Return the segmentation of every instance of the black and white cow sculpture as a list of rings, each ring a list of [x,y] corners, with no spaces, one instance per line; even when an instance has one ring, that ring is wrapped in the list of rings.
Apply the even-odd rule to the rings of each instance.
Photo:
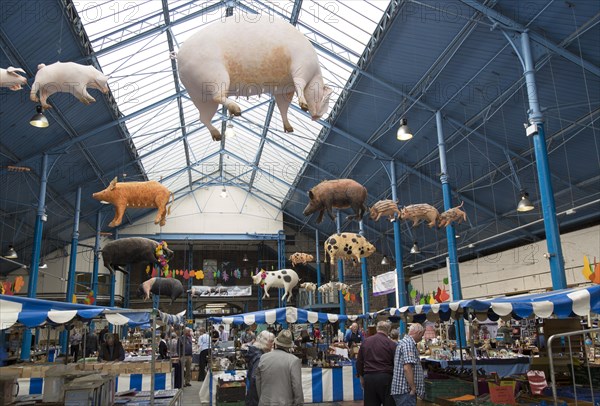
[[[285,294],[281,297],[282,301],[290,301],[292,294],[292,290],[297,284],[299,280],[297,273],[293,270],[289,269],[280,269],[282,270],[268,271],[261,270],[257,274],[252,276],[253,284],[260,285],[264,288],[264,293],[263,297],[270,297],[268,291],[270,287],[279,288],[285,288]]]

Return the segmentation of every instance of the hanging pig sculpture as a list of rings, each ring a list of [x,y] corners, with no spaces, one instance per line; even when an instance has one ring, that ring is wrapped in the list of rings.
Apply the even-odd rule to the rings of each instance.
[[[84,104],[88,105],[96,101],[87,91],[87,87],[97,89],[106,94],[109,90],[107,83],[108,77],[90,65],[82,65],[71,62],[57,62],[51,65],[39,64],[35,79],[31,89],[30,96],[31,101],[40,103],[43,109],[47,109],[52,107],[47,103],[47,98],[53,94],[59,92],[64,92],[73,94],[76,98]]]
[[[292,295],[292,291],[299,281],[298,275],[294,270],[288,269],[280,269],[282,270],[270,271],[266,271],[262,270],[253,276],[252,274],[253,284],[262,286],[264,290],[263,298],[271,296],[267,293],[270,287],[279,288],[284,288],[285,293],[280,300],[290,302]]]
[[[398,208],[397,203],[392,200],[381,200],[374,204],[370,209],[370,218],[377,222],[383,215],[388,217],[389,221],[395,221],[395,214],[398,214],[399,218],[401,213]]]
[[[124,238],[108,242],[103,246],[101,250],[104,266],[112,273],[116,270],[123,270],[122,266],[139,263],[148,264],[154,264],[157,262],[156,249],[159,243],[153,240],[141,237],[132,237],[128,238]],[[169,260],[173,255],[173,251],[163,246],[163,253]]]
[[[158,212],[153,223],[162,226],[166,225],[166,217],[170,212],[170,204],[167,211],[167,205],[171,197],[171,205],[173,201],[173,194],[163,185],[156,181],[134,182],[117,182],[117,177],[115,177],[106,189],[95,193],[91,196],[98,201],[112,203],[115,207],[115,215],[113,219],[109,224],[110,227],[115,227],[120,225],[124,214],[127,207],[140,208],[157,208]]]
[[[323,181],[307,192],[310,200],[303,213],[306,216],[318,211],[320,212],[316,222],[321,224],[325,210],[331,219],[335,221],[332,211],[332,208],[342,209],[351,207],[356,215],[348,217],[360,221],[367,210],[367,206],[365,204],[367,196],[367,189],[359,183],[351,179],[340,179],[334,180]]]
[[[449,225],[453,222],[459,224],[463,221],[466,221],[467,217],[465,212],[461,209],[465,203],[462,201],[460,205],[453,208],[447,210],[441,214],[438,219],[438,228],[445,227]]]
[[[289,260],[291,261],[292,265],[292,266],[296,266],[297,264],[301,264],[305,265],[309,262],[311,262],[314,260],[314,256],[309,254],[297,252],[291,255],[290,254]]]
[[[415,227],[423,221],[423,220],[428,221],[428,225],[430,228],[436,225],[436,223],[439,217],[439,213],[436,208],[428,204],[414,204],[401,208],[401,216],[402,220],[409,220],[409,219],[413,221],[413,227]]]
[[[153,277],[140,284],[138,290],[138,297],[144,297],[144,301],[150,299],[150,294],[162,296],[166,296],[171,298],[171,305],[180,296],[185,292],[182,283],[178,280],[173,278]]]
[[[375,247],[360,234],[346,232],[331,235],[324,243],[325,251],[325,255],[329,254],[330,258],[330,262],[333,266],[335,258],[345,260],[351,259],[360,262],[361,258],[367,257],[371,255],[376,251]]]
[[[27,84],[27,79],[16,72],[26,73],[23,69],[17,68],[11,66],[6,69],[0,68],[0,87],[6,87],[14,91],[22,89],[22,85],[23,86]]]
[[[327,111],[331,89],[324,84],[316,52],[306,37],[290,24],[279,19],[263,15],[252,21],[229,18],[222,22],[216,22],[196,33],[186,40],[177,55],[179,75],[191,98],[200,113],[200,121],[209,129],[213,140],[221,140],[221,135],[218,129],[212,125],[211,121],[220,103],[226,107],[231,115],[241,116],[241,107],[227,96],[251,96],[266,93],[273,95],[281,115],[285,132],[294,132],[287,118],[287,112],[295,91],[302,110],[308,111],[314,121],[321,118]]]

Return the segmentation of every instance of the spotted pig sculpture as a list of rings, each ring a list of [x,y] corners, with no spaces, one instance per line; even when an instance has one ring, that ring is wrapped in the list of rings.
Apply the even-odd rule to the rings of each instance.
[[[409,220],[409,219],[413,221],[413,227],[415,227],[419,224],[424,220],[427,221],[430,228],[436,225],[436,223],[439,217],[439,213],[436,208],[428,204],[414,204],[401,208],[401,216],[402,220]]]
[[[124,238],[108,242],[103,246],[101,250],[104,265],[112,274],[116,269],[123,271],[120,267],[129,264],[143,263],[144,264],[153,264],[157,262],[155,253],[158,242],[146,238],[138,237],[132,237],[130,238]],[[173,255],[173,251],[163,246],[163,254],[170,259]]]
[[[71,62],[57,62],[50,65],[39,64],[35,79],[31,89],[30,96],[31,101],[40,103],[43,109],[47,109],[52,107],[47,103],[47,98],[53,94],[59,92],[64,92],[73,94],[77,99],[86,105],[88,105],[96,101],[87,91],[87,87],[97,89],[106,94],[109,90],[107,83],[108,77],[90,65],[82,65]]]
[[[453,208],[447,210],[441,214],[438,219],[438,228],[445,227],[449,225],[453,222],[459,224],[463,221],[466,221],[466,213],[461,209],[465,203],[462,201],[460,205]]]
[[[227,96],[249,96],[267,93],[273,95],[281,115],[285,132],[294,132],[288,120],[287,112],[295,91],[301,109],[309,112],[313,120],[319,119],[327,111],[329,99],[332,90],[324,84],[316,52],[306,37],[292,25],[280,19],[264,15],[250,21],[243,19],[237,21],[233,18],[218,21],[199,31],[185,41],[177,55],[180,78],[192,100],[200,113],[200,121],[209,129],[213,140],[221,140],[220,131],[210,123],[220,103],[228,109],[230,115],[241,115],[241,107]]]
[[[370,256],[376,251],[375,247],[361,235],[354,233],[344,232],[346,233],[338,233],[334,234],[327,239],[324,244],[326,257],[329,253],[330,259],[330,263],[333,264],[335,259],[352,259],[360,262],[361,258]]]
[[[16,72],[27,73],[22,69],[10,66],[6,69],[0,68],[0,87],[6,87],[14,91],[22,89],[22,85],[23,86],[27,84],[27,79]]]
[[[140,284],[138,290],[138,297],[144,297],[144,301],[150,299],[150,294],[162,296],[166,296],[171,298],[171,305],[180,296],[185,292],[182,284],[178,279],[158,277],[153,277]]]
[[[301,284],[300,283],[300,287],[305,289],[305,290],[309,292],[313,292],[316,291],[317,288],[315,283],[309,282],[305,282]]]
[[[306,265],[308,262],[312,262],[314,259],[313,255],[308,254],[304,253],[296,252],[289,257],[289,259],[292,263],[292,266],[296,266],[298,264],[302,264]]]
[[[283,301],[290,301],[292,294],[292,289],[296,286],[299,281],[298,275],[294,270],[288,269],[280,269],[282,270],[270,271],[266,271],[262,270],[252,276],[253,282],[256,285],[261,285],[264,290],[263,298],[266,297],[270,297],[268,291],[270,287],[279,288],[284,288],[285,292],[281,299]]]
[[[361,219],[367,210],[367,206],[365,204],[367,196],[367,189],[359,183],[351,179],[340,179],[334,180],[323,181],[307,192],[310,200],[303,213],[306,216],[319,211],[319,215],[316,222],[320,224],[326,211],[331,219],[335,220],[332,212],[332,208],[344,209],[345,208],[352,208],[355,214],[355,216],[348,216],[357,220]]]
[[[396,213],[399,218],[401,213],[398,208],[397,203],[392,200],[380,200],[373,205],[370,209],[370,218],[377,222],[383,215],[388,216],[389,221],[394,221]]]
[[[115,206],[115,216],[109,224],[110,227],[115,227],[121,224],[123,216],[127,207],[142,208],[158,208],[158,212],[154,221],[154,225],[159,223],[163,227],[166,223],[166,217],[170,212],[170,205],[167,212],[167,206],[171,197],[171,205],[173,201],[173,194],[163,185],[157,181],[135,182],[117,182],[117,177],[115,177],[106,189],[102,191],[94,193],[92,197],[97,200],[110,203]]]

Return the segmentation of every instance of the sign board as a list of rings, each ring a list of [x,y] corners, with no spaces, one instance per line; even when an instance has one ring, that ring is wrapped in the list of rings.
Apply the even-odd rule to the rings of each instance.
[[[218,286],[191,286],[191,293],[193,297],[233,297],[248,296],[252,296],[252,286]]]
[[[396,274],[395,270],[373,277],[372,279],[373,281],[373,296],[387,295],[388,294],[396,291]]]

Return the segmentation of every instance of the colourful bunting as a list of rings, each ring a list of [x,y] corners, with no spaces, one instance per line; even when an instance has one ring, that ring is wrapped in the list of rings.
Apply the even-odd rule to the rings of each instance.
[[[15,293],[19,293],[24,285],[24,280],[22,276],[17,276],[14,282],[14,291]]]
[[[227,282],[229,279],[230,278],[227,272],[228,271],[223,271],[221,275],[223,280],[223,281]]]
[[[189,280],[190,276],[190,274],[187,269],[183,272],[183,279],[185,280]]]

